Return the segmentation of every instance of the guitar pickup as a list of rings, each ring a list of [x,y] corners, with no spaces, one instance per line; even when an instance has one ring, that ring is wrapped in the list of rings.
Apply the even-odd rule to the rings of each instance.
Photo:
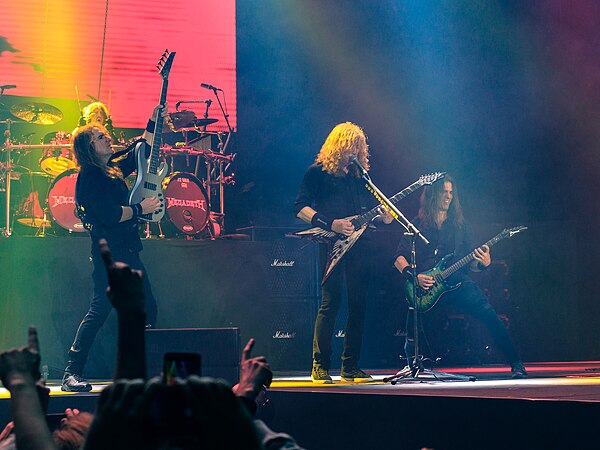
[[[145,181],[144,184],[144,188],[147,189],[155,191],[157,189],[157,185],[155,183],[151,183],[147,181]]]

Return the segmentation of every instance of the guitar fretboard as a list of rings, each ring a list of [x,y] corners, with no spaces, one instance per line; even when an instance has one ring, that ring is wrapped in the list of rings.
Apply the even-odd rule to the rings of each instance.
[[[379,214],[378,211],[379,205],[378,205],[366,213],[357,217],[351,221],[356,229],[358,229],[375,218]],[[413,192],[420,187],[421,187],[422,183],[421,181],[417,181],[396,194],[389,199],[391,203],[395,205],[398,202]]]
[[[472,252],[466,256],[462,258],[444,270],[439,274],[443,280],[473,261],[475,259]],[[503,231],[482,245],[486,245],[490,248],[498,242],[508,236],[507,232]]]
[[[160,161],[160,149],[162,142],[162,133],[163,123],[164,119],[160,110],[155,119],[155,125],[148,171],[153,174],[157,174]],[[166,100],[168,84],[168,79],[163,79],[160,99],[159,104],[164,105]]]

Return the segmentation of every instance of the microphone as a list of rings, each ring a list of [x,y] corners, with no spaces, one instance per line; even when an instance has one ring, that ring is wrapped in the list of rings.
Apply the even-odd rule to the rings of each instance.
[[[217,90],[222,92],[223,90],[212,85],[204,83],[200,83],[202,84],[200,86],[203,88],[215,91],[217,91]]]
[[[349,159],[349,161],[352,165],[353,164],[360,170],[361,174],[367,174],[367,172],[363,166],[361,164],[356,156],[357,155],[351,155]]]
[[[98,101],[100,100],[95,97],[89,94],[86,94],[86,96],[92,100],[94,102],[100,102]]]
[[[1,84],[0,89],[3,90],[13,89],[17,87],[16,85],[2,85]]]

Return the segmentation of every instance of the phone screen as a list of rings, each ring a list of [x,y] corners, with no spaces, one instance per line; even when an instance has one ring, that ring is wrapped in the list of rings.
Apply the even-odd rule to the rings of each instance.
[[[163,364],[163,382],[168,385],[174,384],[176,378],[185,379],[192,375],[201,376],[201,356],[197,353],[179,353],[169,352],[164,355]]]

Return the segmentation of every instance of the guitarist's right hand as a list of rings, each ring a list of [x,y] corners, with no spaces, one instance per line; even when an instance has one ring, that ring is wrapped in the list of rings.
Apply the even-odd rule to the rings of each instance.
[[[140,204],[142,208],[142,213],[145,214],[152,213],[157,210],[160,206],[161,204],[159,200],[155,197],[150,197],[148,198],[144,198],[140,203]]]
[[[355,231],[354,227],[351,222],[345,219],[336,219],[332,221],[331,227],[332,231],[345,236],[349,236]]]
[[[422,289],[427,290],[432,286],[435,282],[434,278],[428,275],[422,273],[417,275],[417,283]]]

